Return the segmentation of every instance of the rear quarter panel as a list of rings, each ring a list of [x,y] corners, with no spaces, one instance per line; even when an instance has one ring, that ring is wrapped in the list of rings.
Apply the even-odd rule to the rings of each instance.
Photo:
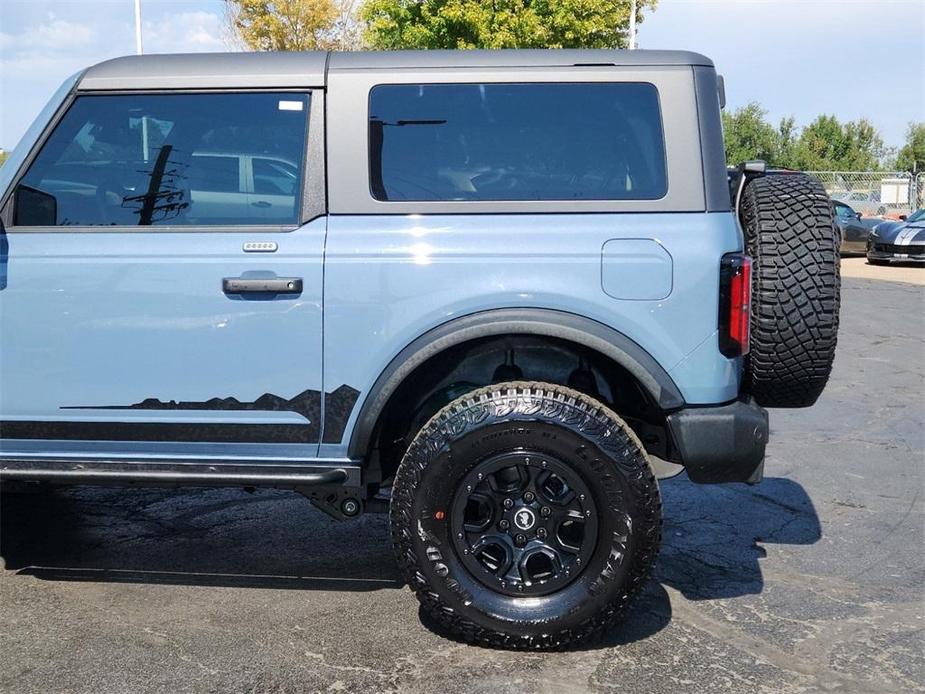
[[[724,253],[741,250],[741,238],[732,213],[601,214],[337,215],[330,217],[325,262],[324,383],[347,383],[362,393],[347,425],[344,442],[348,440],[361,405],[377,377],[404,347],[430,329],[461,316],[496,308],[545,308],[579,314],[612,327],[637,342],[669,372],[688,403],[718,403],[735,399],[739,386],[739,361],[724,358],[718,350],[717,329],[719,262]],[[648,239],[660,245],[670,258],[670,292],[659,299],[619,299],[605,292],[602,280],[602,248],[621,248],[612,241]],[[341,455],[346,448],[344,443],[322,445],[322,455]],[[626,244],[630,253],[638,244]]]

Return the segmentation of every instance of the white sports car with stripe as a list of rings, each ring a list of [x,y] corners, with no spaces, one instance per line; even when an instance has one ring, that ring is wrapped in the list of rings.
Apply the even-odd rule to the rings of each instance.
[[[881,223],[873,228],[868,238],[867,245],[867,260],[872,264],[885,264],[892,261],[901,262],[925,262],[925,209],[919,209],[912,214],[904,221]]]

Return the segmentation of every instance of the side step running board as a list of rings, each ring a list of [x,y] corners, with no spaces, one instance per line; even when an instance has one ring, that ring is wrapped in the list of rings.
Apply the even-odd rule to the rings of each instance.
[[[58,458],[0,458],[0,480],[24,480],[54,482],[68,484],[91,484],[162,485],[270,487],[293,489],[320,486],[340,486],[359,487],[361,483],[361,469],[358,464],[343,460],[313,460],[304,464],[292,463],[280,464],[274,461],[225,461],[213,463],[168,460],[97,460]]]

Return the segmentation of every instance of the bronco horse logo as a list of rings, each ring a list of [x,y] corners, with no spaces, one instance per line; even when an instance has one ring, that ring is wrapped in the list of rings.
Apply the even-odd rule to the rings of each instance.
[[[528,530],[533,527],[535,520],[535,515],[531,510],[524,508],[518,511],[515,515],[514,522],[517,527],[522,530]]]

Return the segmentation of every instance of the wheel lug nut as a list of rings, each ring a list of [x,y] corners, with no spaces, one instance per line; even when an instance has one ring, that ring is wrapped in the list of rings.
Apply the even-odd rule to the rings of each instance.
[[[499,529],[504,530],[508,529],[510,525],[509,521],[505,519],[503,519],[499,521],[498,525]]]
[[[518,533],[515,537],[515,543],[518,545],[522,545],[526,544],[527,540],[526,536],[522,533]]]
[[[503,500],[503,505],[505,509],[510,509],[513,507],[514,503],[512,499],[508,498],[507,498]]]
[[[548,518],[551,514],[551,509],[548,507],[543,507],[541,510],[541,516],[545,518]]]
[[[528,503],[534,502],[535,496],[533,493],[534,492],[527,491],[523,496],[524,501]]]
[[[543,539],[547,538],[547,531],[546,529],[541,527],[542,528],[537,529],[536,533],[538,538]]]

